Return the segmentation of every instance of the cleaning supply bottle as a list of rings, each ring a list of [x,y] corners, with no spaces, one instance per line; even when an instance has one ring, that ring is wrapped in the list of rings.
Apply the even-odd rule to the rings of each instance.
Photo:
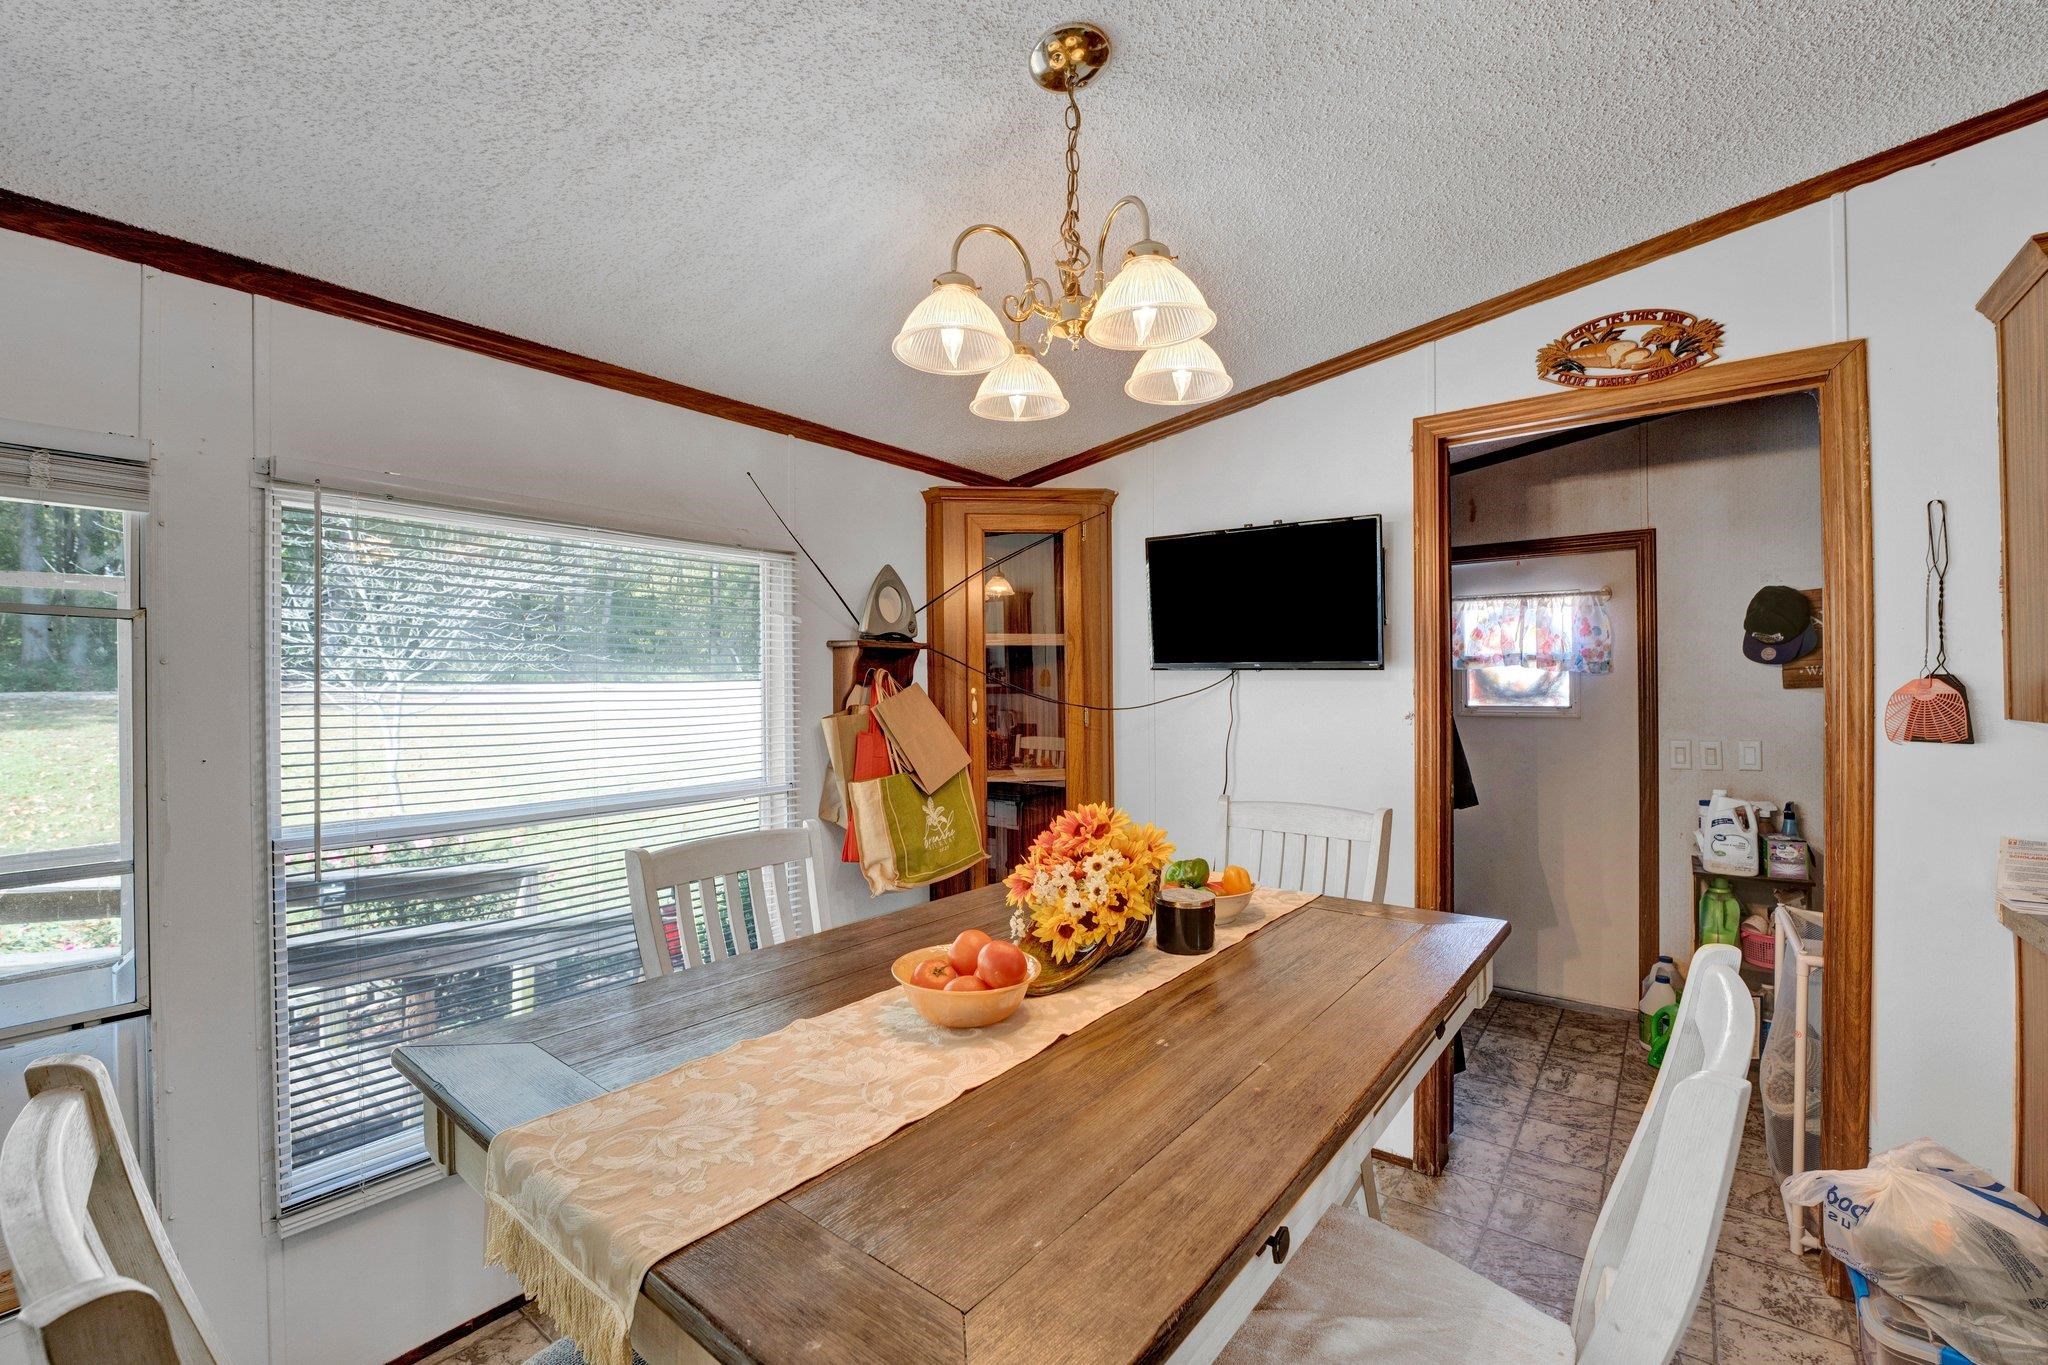
[[[1642,980],[1641,991],[1647,995],[1661,972],[1676,990],[1678,983],[1678,973],[1674,960],[1670,955],[1660,954]]]
[[[1788,800],[1783,804],[1779,827],[1779,833],[1789,838],[1800,838],[1801,834],[1798,814],[1792,802]]]
[[[1747,800],[1731,796],[1723,789],[1716,789],[1708,800],[1701,805],[1700,824],[1695,837],[1699,859],[1706,872],[1730,875],[1755,876],[1760,870],[1761,839],[1758,820],[1768,809]]]
[[[1739,928],[1743,913],[1741,905],[1733,893],[1731,885],[1725,877],[1713,876],[1699,902],[1699,942],[1701,946],[1716,944],[1739,945]]]
[[[1669,970],[1661,963],[1652,970],[1650,983],[1646,988],[1639,1004],[1638,1024],[1639,1038],[1645,1048],[1651,1047],[1653,1039],[1653,1021],[1661,1011],[1675,1007],[1678,997]]]

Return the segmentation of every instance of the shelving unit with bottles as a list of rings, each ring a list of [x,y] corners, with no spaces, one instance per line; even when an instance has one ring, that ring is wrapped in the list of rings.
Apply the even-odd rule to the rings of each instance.
[[[1114,492],[1088,489],[976,489],[948,487],[926,490],[928,578],[932,591],[967,582],[928,610],[928,672],[932,696],[970,752],[972,777],[991,855],[987,864],[935,889],[941,894],[997,881],[1060,810],[1082,802],[1113,800],[1112,714],[1110,660],[1110,513]]]

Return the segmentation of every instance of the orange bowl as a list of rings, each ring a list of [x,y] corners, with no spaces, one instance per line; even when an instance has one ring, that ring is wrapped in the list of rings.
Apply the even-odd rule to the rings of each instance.
[[[1027,978],[1013,986],[976,991],[948,991],[913,985],[910,978],[917,966],[927,960],[946,957],[950,945],[942,944],[910,951],[894,961],[891,973],[922,1017],[942,1027],[961,1029],[985,1027],[1002,1021],[1013,1015],[1025,997],[1030,982],[1039,973],[1040,963],[1027,954]]]

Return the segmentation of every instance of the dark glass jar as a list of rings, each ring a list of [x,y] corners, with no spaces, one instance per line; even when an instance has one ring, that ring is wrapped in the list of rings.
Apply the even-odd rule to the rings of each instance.
[[[1212,951],[1215,945],[1216,911],[1215,895],[1205,889],[1190,887],[1168,887],[1160,891],[1155,902],[1156,938],[1161,951],[1181,955],[1200,955]]]

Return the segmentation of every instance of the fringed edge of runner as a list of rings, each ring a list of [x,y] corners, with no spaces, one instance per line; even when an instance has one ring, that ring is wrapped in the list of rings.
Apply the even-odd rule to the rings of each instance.
[[[629,1340],[629,1320],[600,1288],[558,1255],[499,1198],[488,1198],[486,1261],[510,1272],[539,1307],[579,1347],[587,1365],[632,1365],[635,1358]]]

